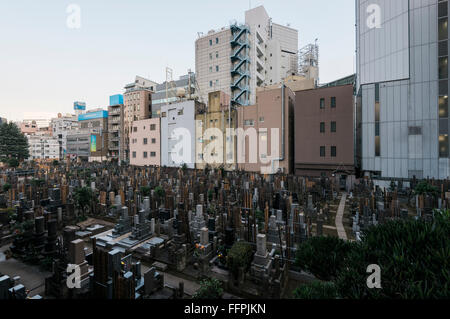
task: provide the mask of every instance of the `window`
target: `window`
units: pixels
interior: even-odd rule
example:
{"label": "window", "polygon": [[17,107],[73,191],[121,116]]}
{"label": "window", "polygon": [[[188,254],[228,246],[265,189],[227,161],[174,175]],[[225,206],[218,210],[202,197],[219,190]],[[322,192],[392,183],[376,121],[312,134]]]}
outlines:
{"label": "window", "polygon": [[136,152],[134,152],[136,151],[132,152],[132,157],[135,158],[136,158]]}
{"label": "window", "polygon": [[449,139],[447,134],[443,134],[439,136],[439,157],[442,158],[448,158],[449,156]]}
{"label": "window", "polygon": [[166,112],[162,112],[162,113],[161,117],[165,118],[166,116]]}
{"label": "window", "polygon": [[219,42],[219,38],[216,38],[216,44],[220,43]]}
{"label": "window", "polygon": [[179,109],[181,110],[178,110],[177,114],[179,115],[183,115],[184,113],[184,109]]}
{"label": "window", "polygon": [[438,25],[439,41],[446,40],[448,39],[448,19],[446,18],[441,18],[443,19],[439,19]]}
{"label": "window", "polygon": [[156,138],[152,138],[152,144],[156,144]]}
{"label": "window", "polygon": [[439,58],[439,79],[447,79],[448,77],[448,57],[443,57]]}
{"label": "window", "polygon": [[335,157],[337,156],[336,153],[337,155],[336,146],[331,146],[331,157]]}
{"label": "window", "polygon": [[441,96],[443,97],[439,97],[439,117],[442,118],[448,118],[448,96]]}
{"label": "window", "polygon": [[213,43],[212,39],[209,40],[210,46],[214,45],[213,44]]}
{"label": "window", "polygon": [[137,132],[137,127],[133,127],[133,132]]}
{"label": "window", "polygon": [[143,152],[143,158],[147,158],[148,157],[148,153],[147,152]]}
{"label": "window", "polygon": [[264,117],[260,117],[259,120],[259,122],[263,123],[265,119]]}
{"label": "window", "polygon": [[213,57],[212,54],[212,53],[209,53],[209,57],[211,61]]}
{"label": "window", "polygon": [[219,72],[219,67],[220,66],[216,65],[216,72]]}
{"label": "window", "polygon": [[219,53],[220,52],[216,51],[216,58],[219,58]]}
{"label": "window", "polygon": [[336,108],[336,97],[331,97],[331,108]]}
{"label": "window", "polygon": [[326,99],[322,98],[320,100],[320,109],[324,109],[325,107],[325,100]]}
{"label": "window", "polygon": [[336,132],[336,122],[332,121],[331,124],[331,132],[334,133]]}
{"label": "window", "polygon": [[254,126],[254,120],[250,119],[252,120],[244,120],[244,126]]}
{"label": "window", "polygon": [[325,122],[321,122],[320,125],[320,133],[325,133]]}
{"label": "window", "polygon": [[143,138],[143,144],[146,145],[148,144],[148,139],[147,138]]}
{"label": "window", "polygon": [[320,149],[320,157],[325,157],[326,156],[325,151],[325,146],[321,146]]}
{"label": "window", "polygon": [[212,66],[209,67],[209,72],[212,73]]}
{"label": "window", "polygon": [[213,83],[214,82],[210,81],[210,87],[213,87]]}
{"label": "window", "polygon": [[156,157],[156,152],[151,152],[150,155],[150,157]]}

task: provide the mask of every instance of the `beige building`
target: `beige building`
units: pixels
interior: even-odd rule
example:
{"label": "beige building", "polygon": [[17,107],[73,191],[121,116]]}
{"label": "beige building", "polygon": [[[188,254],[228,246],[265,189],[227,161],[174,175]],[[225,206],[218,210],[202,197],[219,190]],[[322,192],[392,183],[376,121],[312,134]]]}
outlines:
{"label": "beige building", "polygon": [[245,24],[232,23],[229,27],[210,31],[205,35],[200,36],[196,41],[196,76],[199,88],[199,95],[206,104],[209,92],[222,91],[230,95],[231,105],[251,105],[256,103],[256,88],[281,83],[287,76],[298,74],[298,31],[287,26],[274,23],[262,5],[245,12]]}
{"label": "beige building", "polygon": [[116,159],[120,161],[125,160],[125,136],[124,131],[125,119],[124,108],[125,108],[123,104],[116,104],[112,105],[108,105],[108,125],[109,147],[109,159]]}
{"label": "beige building", "polygon": [[152,93],[156,87],[157,83],[147,79],[137,76],[135,82],[125,86],[124,101],[124,116],[125,152],[125,158],[129,160],[129,138],[134,120],[137,121],[150,118],[152,113],[151,106],[152,108]]}
{"label": "beige building", "polygon": [[294,131],[294,115],[295,95],[289,88],[283,85],[279,85],[278,88],[262,88],[257,91],[256,104],[251,106],[237,108],[238,118],[238,129],[244,130],[245,134],[244,138],[237,137],[237,153],[238,169],[240,170],[270,174],[281,172],[287,174],[292,174],[294,166],[294,151],[293,147]]}
{"label": "beige building", "polygon": [[[218,91],[209,93],[208,98],[208,107],[202,107],[197,109],[196,116],[196,169],[204,169],[208,162],[210,167],[215,168],[223,167],[227,170],[234,170],[236,161],[235,152],[235,140],[231,135],[227,137],[227,129],[235,129],[237,121],[236,111],[230,109],[230,96],[221,91]],[[209,146],[212,143],[218,147]]]}
{"label": "beige building", "polygon": [[143,120],[133,122],[133,128],[130,137],[130,164],[137,166],[159,166],[161,157],[160,118],[154,118]]}

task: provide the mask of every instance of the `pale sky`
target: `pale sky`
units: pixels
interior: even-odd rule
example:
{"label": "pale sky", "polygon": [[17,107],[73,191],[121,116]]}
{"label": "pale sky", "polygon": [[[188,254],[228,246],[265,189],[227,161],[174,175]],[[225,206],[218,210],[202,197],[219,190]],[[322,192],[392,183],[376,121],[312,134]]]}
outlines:
{"label": "pale sky", "polygon": [[[244,11],[252,7],[264,5],[273,22],[284,25],[288,24],[299,31],[299,48],[313,42],[317,37],[320,49],[320,82],[325,83],[352,74],[354,70],[355,40],[355,0],[347,0],[188,0],[16,0],[0,2],[0,97],[0,117],[5,117],[9,120],[22,120],[24,112],[63,113],[73,113],[73,101],[85,101],[88,109],[108,106],[110,95],[121,94],[125,85],[134,81],[135,75],[140,75],[158,82],[164,82],[166,65],[173,69],[175,78],[187,73],[188,68],[195,72],[195,54],[194,45],[198,32],[206,33],[210,30],[228,26],[232,20],[245,21]],[[68,29],[66,22],[69,15],[66,10],[71,3],[81,7],[81,29]]]}

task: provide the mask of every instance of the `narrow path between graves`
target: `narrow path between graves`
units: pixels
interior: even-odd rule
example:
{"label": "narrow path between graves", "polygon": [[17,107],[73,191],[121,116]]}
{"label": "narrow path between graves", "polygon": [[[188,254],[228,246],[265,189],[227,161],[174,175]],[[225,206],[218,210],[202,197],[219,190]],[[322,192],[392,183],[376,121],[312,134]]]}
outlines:
{"label": "narrow path between graves", "polygon": [[345,205],[347,194],[345,191],[342,195],[337,212],[335,221],[338,234],[339,238],[344,239],[342,240],[347,240],[347,236],[342,222],[345,206]]}

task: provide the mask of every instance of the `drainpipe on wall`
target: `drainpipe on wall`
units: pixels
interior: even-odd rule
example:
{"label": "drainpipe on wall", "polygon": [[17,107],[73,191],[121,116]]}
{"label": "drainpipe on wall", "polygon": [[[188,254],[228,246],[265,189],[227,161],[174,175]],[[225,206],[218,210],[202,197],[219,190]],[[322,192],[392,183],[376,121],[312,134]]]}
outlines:
{"label": "drainpipe on wall", "polygon": [[285,159],[285,86],[284,82],[281,87],[282,96],[281,99],[281,115],[282,137],[281,142],[282,154],[280,158],[276,159],[272,159],[272,172],[274,172],[274,161],[284,161]]}

